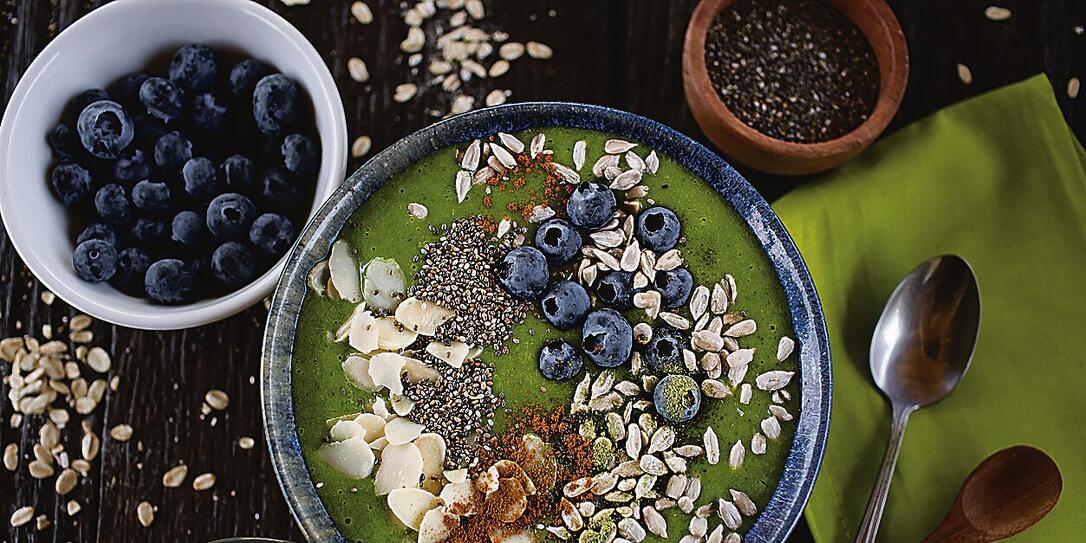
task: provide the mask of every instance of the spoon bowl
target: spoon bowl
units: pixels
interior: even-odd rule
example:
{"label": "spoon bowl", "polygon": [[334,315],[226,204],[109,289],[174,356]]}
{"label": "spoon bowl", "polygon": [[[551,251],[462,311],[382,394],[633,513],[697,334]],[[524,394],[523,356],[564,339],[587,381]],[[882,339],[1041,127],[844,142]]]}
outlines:
{"label": "spoon bowl", "polygon": [[1040,521],[1056,505],[1062,490],[1062,477],[1054,460],[1041,450],[1029,446],[1019,445],[996,452],[979,464],[964,481],[952,507],[943,521],[924,541],[929,542],[990,542],[1008,538],[1025,530]]}

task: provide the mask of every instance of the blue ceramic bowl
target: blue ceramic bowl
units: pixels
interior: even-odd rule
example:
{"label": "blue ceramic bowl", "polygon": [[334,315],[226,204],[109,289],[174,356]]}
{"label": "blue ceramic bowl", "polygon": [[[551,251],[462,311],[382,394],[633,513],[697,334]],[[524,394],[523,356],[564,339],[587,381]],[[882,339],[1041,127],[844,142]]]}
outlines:
{"label": "blue ceramic bowl", "polygon": [[354,173],[323,206],[302,233],[288,261],[273,298],[264,339],[262,367],[262,390],[265,433],[277,476],[295,520],[311,542],[346,542],[323,506],[307,470],[296,432],[291,382],[291,366],[296,327],[306,289],[306,274],[314,264],[326,257],[346,220],[382,185],[433,152],[501,131],[508,132],[550,127],[570,127],[618,134],[664,153],[709,183],[745,220],[773,264],[790,306],[800,361],[801,403],[795,436],[777,489],[743,540],[750,543],[784,541],[795,526],[811,492],[822,459],[828,433],[832,384],[829,345],[820,303],[809,272],[786,230],[764,199],[737,171],[701,144],[657,122],[630,113],[592,105],[565,103],[522,103],[481,110],[453,117],[411,134],[374,157]]}

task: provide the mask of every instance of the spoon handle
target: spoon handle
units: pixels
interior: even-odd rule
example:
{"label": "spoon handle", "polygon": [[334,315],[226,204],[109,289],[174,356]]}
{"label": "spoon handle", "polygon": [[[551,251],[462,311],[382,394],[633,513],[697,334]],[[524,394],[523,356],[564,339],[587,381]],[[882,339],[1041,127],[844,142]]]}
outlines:
{"label": "spoon handle", "polygon": [[910,415],[916,408],[915,406],[904,406],[894,405],[892,426],[889,440],[881,468],[870,498],[856,538],[856,543],[874,543],[881,520],[907,422]]}

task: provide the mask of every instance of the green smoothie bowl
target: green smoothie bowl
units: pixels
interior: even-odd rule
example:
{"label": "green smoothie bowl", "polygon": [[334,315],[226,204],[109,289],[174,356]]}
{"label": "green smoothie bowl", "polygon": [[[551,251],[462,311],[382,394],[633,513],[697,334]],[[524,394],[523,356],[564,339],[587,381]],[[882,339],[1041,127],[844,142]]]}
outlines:
{"label": "green smoothie bowl", "polygon": [[484,543],[556,541],[587,543],[784,541],[796,523],[814,484],[828,433],[831,390],[830,353],[819,301],[807,269],[783,226],[760,195],[730,166],[698,143],[650,119],[602,107],[567,103],[525,103],[481,110],[444,120],[403,139],[365,164],[330,198],[301,234],[272,300],[263,349],[262,384],[265,431],[280,484],[296,520],[310,541],[385,543]]}

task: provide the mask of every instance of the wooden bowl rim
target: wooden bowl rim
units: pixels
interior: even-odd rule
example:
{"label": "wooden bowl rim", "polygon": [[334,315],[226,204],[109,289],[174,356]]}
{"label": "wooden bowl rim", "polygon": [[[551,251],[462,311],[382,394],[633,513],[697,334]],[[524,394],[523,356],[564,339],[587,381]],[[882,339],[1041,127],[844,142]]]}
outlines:
{"label": "wooden bowl rim", "polygon": [[[710,81],[705,61],[705,40],[709,26],[718,14],[736,0],[701,0],[693,12],[685,34],[683,56],[684,77],[695,93],[703,98],[713,119],[736,136],[759,148],[778,155],[799,158],[823,157],[846,153],[865,147],[884,131],[896,113],[903,98],[908,78],[909,64],[907,47],[903,31],[895,15],[884,0],[852,0],[868,5],[883,22],[887,31],[879,32],[881,39],[889,42],[890,54],[887,79],[882,77],[883,59],[876,57],[880,70],[880,85],[878,98],[872,114],[862,123],[851,131],[831,140],[813,143],[791,142],[767,135],[750,126],[736,116],[724,103]],[[866,40],[876,49],[872,39],[850,15],[846,14],[863,33]]]}

